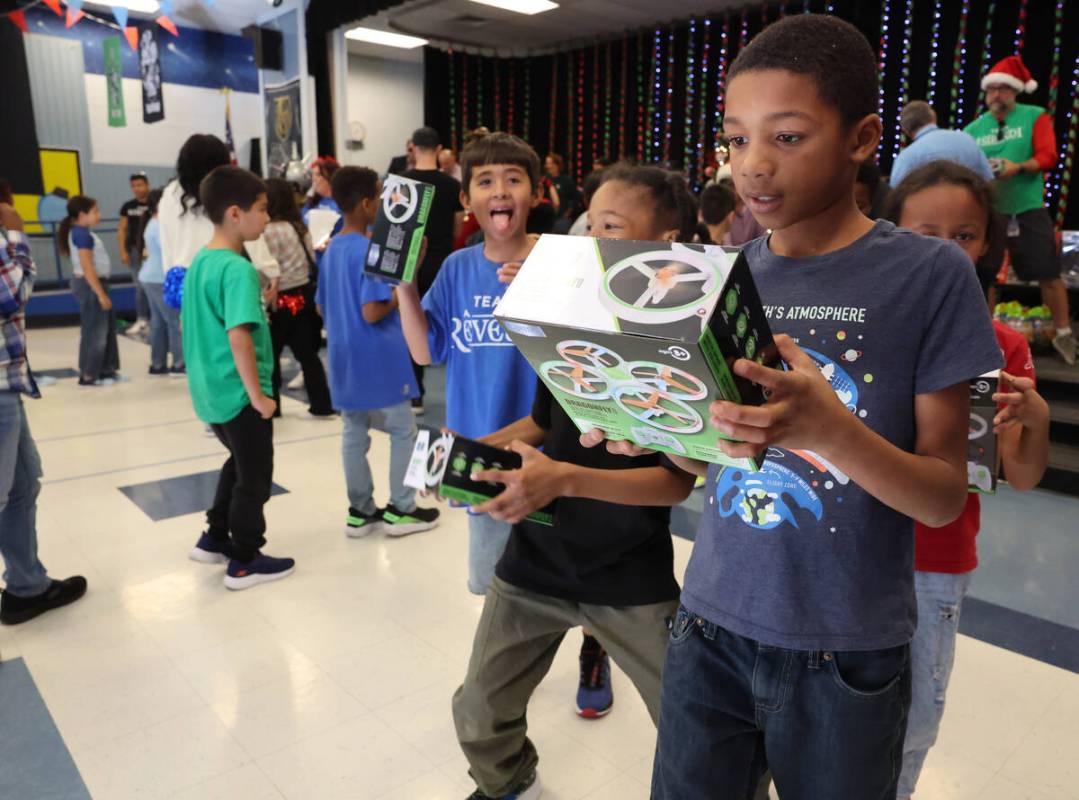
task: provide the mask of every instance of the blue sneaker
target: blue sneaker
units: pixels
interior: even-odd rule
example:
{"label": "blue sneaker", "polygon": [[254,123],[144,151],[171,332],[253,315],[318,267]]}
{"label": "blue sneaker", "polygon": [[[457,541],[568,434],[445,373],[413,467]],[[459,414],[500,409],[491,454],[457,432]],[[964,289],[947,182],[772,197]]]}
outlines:
{"label": "blue sneaker", "polygon": [[610,665],[607,653],[602,648],[582,647],[580,655],[580,680],[576,703],[577,715],[587,719],[601,718],[609,713],[613,704],[613,695],[610,678]]}
{"label": "blue sneaker", "polygon": [[194,561],[206,564],[222,564],[228,561],[231,554],[231,541],[227,539],[222,540],[212,536],[207,532],[203,532],[193,549],[189,553],[189,558]]}
{"label": "blue sneaker", "polygon": [[537,772],[533,771],[526,779],[509,793],[498,797],[488,796],[478,789],[465,800],[537,800],[541,795],[542,791]]}
{"label": "blue sneaker", "polygon": [[294,559],[288,558],[277,558],[258,553],[250,562],[241,562],[235,559],[230,559],[224,581],[225,586],[231,590],[242,590],[259,584],[278,580],[288,576],[294,571],[295,563]]}

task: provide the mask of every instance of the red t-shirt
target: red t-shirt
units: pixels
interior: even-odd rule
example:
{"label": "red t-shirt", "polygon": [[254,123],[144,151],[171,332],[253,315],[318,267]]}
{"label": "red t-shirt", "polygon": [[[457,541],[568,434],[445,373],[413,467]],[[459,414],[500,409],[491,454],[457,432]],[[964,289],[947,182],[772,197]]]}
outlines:
{"label": "red t-shirt", "polygon": [[[978,494],[973,492],[968,495],[966,508],[954,522],[936,529],[916,522],[916,571],[959,574],[971,571],[977,567],[976,537],[980,527],[980,502]],[[1035,378],[1031,353],[1025,337],[1011,328],[995,320],[993,327],[1004,358],[1006,372],[1013,376]]]}

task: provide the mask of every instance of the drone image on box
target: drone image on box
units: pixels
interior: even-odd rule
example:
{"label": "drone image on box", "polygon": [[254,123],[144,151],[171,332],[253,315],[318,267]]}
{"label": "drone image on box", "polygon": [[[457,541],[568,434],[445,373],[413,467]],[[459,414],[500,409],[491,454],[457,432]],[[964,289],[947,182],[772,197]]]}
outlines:
{"label": "drone image on box", "polygon": [[745,258],[717,247],[545,235],[538,241],[495,312],[512,339],[581,431],[599,427],[611,438],[628,439],[640,445],[711,462],[736,465],[752,471],[760,467],[757,459],[729,459],[718,447],[720,434],[706,425],[708,403],[716,399],[756,404],[764,402],[761,388],[735,376],[731,368],[737,358],[747,358],[773,367],[779,359]]}
{"label": "drone image on box", "polygon": [[365,273],[387,282],[412,282],[419,267],[422,241],[435,191],[432,185],[388,173],[384,180],[365,267]]}

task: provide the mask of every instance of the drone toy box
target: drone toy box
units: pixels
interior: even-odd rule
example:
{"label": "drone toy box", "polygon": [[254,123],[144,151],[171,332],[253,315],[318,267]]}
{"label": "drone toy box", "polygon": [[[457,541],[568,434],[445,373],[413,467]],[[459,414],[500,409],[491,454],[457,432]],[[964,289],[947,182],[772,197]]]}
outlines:
{"label": "drone toy box", "polygon": [[968,457],[967,466],[969,491],[989,494],[995,492],[997,483],[997,437],[993,430],[997,407],[991,396],[997,391],[998,379],[998,372],[991,372],[970,381],[970,394],[971,402],[968,438]]}
{"label": "drone toy box", "polygon": [[435,186],[390,174],[384,180],[365,267],[365,274],[392,283],[413,281],[419,266],[423,238],[435,191]]}
{"label": "drone toy box", "polygon": [[711,246],[545,235],[538,241],[494,313],[513,340],[580,430],[600,428],[610,437],[699,460],[756,471],[760,466],[760,459],[731,459],[716,444],[721,434],[708,424],[708,405],[715,399],[758,405],[764,401],[762,388],[732,374],[733,361],[743,357],[771,367],[778,365],[778,354],[745,257]]}
{"label": "drone toy box", "polygon": [[[485,470],[514,470],[523,466],[520,454],[449,433],[441,434],[431,442],[427,431],[419,431],[404,485],[420,490],[437,491],[438,496],[470,506],[480,504],[500,494],[505,488],[505,484],[471,480],[471,474]],[[527,518],[531,521],[550,526],[554,520],[552,507],[532,512]]]}

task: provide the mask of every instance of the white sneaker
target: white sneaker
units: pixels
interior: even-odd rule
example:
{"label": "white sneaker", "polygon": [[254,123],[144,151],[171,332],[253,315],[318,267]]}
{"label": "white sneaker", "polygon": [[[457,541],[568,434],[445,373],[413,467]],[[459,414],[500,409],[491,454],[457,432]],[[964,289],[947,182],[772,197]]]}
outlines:
{"label": "white sneaker", "polygon": [[1077,341],[1074,335],[1070,334],[1059,334],[1055,336],[1052,342],[1053,346],[1065,361],[1069,365],[1074,366],[1076,363]]}
{"label": "white sneaker", "polygon": [[142,320],[138,320],[127,329],[126,328],[125,334],[133,336],[138,336],[147,331],[149,326]]}

